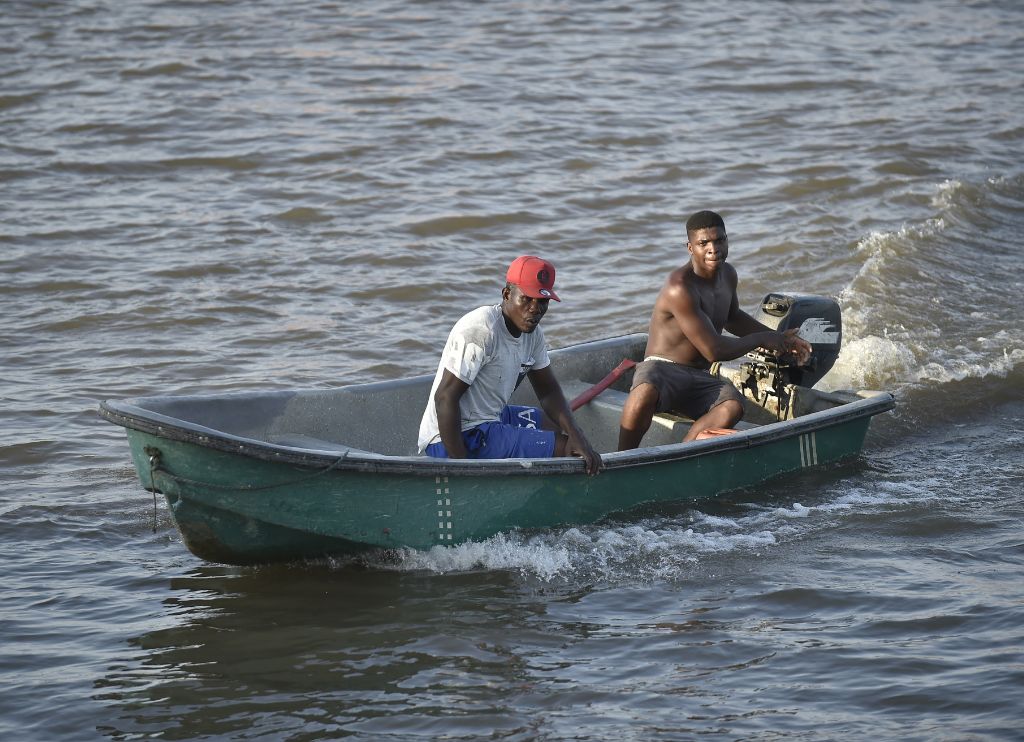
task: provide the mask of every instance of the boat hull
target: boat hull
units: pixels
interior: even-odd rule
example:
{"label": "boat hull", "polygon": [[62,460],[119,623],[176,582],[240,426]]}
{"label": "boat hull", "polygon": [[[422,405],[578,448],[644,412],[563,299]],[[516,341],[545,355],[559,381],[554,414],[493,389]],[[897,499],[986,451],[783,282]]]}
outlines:
{"label": "boat hull", "polygon": [[[551,351],[552,367],[567,397],[583,393],[591,400],[575,412],[575,419],[602,457],[602,473],[590,477],[578,458],[479,460],[432,459],[416,453],[416,429],[433,380],[430,375],[334,388],[211,395],[150,397],[101,403],[100,415],[127,430],[134,464],[145,489],[164,494],[187,547],[199,557],[220,563],[247,564],[405,548],[423,549],[485,539],[504,531],[587,524],[652,503],[703,500],[803,468],[825,465],[856,455],[861,449],[871,417],[894,407],[893,397],[885,392],[827,392],[791,385],[784,388],[738,367],[717,369],[743,392],[746,416],[737,433],[682,444],[691,421],[665,413],[657,413],[640,449],[616,451],[618,426],[632,375],[628,371],[597,395],[590,393],[609,370],[643,358],[647,337],[640,333],[579,344]],[[511,400],[518,404],[538,404],[525,383]]]}
{"label": "boat hull", "polygon": [[720,439],[606,455],[606,469],[594,478],[582,472],[548,471],[521,461],[521,471],[488,473],[452,467],[444,473],[436,470],[417,474],[414,466],[394,472],[345,470],[321,461],[313,465],[278,462],[128,429],[134,463],[145,488],[163,493],[186,546],[199,557],[220,563],[249,564],[401,548],[425,549],[484,539],[505,531],[591,523],[650,503],[700,500],[759,483],[787,472],[833,463],[859,454],[871,417],[863,413],[844,420],[795,421],[742,432]]}

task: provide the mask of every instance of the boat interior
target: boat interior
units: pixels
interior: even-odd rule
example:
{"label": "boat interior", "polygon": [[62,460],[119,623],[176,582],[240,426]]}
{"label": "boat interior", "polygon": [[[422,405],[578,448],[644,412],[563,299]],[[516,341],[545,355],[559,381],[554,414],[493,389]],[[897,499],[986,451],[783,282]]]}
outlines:
{"label": "boat interior", "polygon": [[[278,446],[335,454],[349,450],[387,456],[415,456],[419,423],[433,378],[432,374],[406,379],[319,390],[229,394],[213,396],[139,398],[127,403],[153,421],[187,427],[198,434],[223,434]],[[829,409],[872,395],[868,392],[826,392],[785,383],[746,358],[711,369],[729,378],[744,395],[745,416],[736,429],[750,428]],[[643,332],[550,351],[553,368],[568,401],[597,384],[625,359],[641,361],[648,337]],[[631,368],[573,414],[595,449],[602,453],[616,451],[620,416],[632,378]],[[669,414],[657,414],[641,445],[647,447],[680,443],[693,420]],[[537,404],[529,382],[524,382],[511,401],[516,404]]]}

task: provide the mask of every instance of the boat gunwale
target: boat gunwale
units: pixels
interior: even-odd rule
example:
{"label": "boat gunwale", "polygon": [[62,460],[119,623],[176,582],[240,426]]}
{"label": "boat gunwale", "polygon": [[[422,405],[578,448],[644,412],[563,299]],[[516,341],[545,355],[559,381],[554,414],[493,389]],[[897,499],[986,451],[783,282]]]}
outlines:
{"label": "boat gunwale", "polygon": [[[368,473],[428,476],[467,476],[585,474],[584,460],[573,457],[537,459],[467,460],[434,459],[424,456],[399,456],[380,454],[353,448],[338,452],[283,445],[227,433],[151,411],[131,403],[137,400],[105,400],[99,406],[99,415],[117,425],[158,437],[270,462],[290,464],[304,467]],[[754,447],[775,440],[783,440],[891,410],[896,404],[890,392],[872,392],[870,396],[796,418],[764,424],[729,435],[685,443],[676,443],[601,454],[604,470],[624,469],[669,461],[683,460],[709,454]]]}

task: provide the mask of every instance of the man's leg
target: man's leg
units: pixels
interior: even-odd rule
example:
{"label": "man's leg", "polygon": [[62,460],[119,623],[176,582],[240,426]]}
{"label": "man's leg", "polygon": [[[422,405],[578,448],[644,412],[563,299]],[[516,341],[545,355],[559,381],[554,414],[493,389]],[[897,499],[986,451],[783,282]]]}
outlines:
{"label": "man's leg", "polygon": [[545,420],[540,408],[510,405],[503,409],[498,422],[484,424],[479,427],[484,430],[485,443],[476,458],[492,459],[503,458],[546,458],[555,456],[557,433],[537,426]]}
{"label": "man's leg", "polygon": [[649,383],[642,383],[633,388],[630,392],[624,405],[620,421],[620,429],[618,445],[618,450],[626,450],[636,448],[649,428],[659,399],[659,391],[655,386]]}
{"label": "man's leg", "polygon": [[743,407],[741,403],[733,399],[728,399],[713,407],[701,417],[694,421],[682,442],[693,441],[701,431],[711,428],[731,428],[743,417]]}
{"label": "man's leg", "polygon": [[506,425],[524,428],[553,430],[539,407],[516,405],[506,405],[502,410],[499,416],[499,422]]}
{"label": "man's leg", "polygon": [[553,457],[565,457],[568,437],[557,425],[544,414],[540,408],[528,406],[506,405],[503,409],[499,420],[504,424],[516,427],[537,429],[554,433],[554,444]]}

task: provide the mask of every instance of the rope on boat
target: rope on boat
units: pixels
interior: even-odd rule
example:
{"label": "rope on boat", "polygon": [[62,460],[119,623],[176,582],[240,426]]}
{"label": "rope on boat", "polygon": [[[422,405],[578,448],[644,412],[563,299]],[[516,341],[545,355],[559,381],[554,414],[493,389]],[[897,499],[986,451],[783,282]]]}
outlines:
{"label": "rope on boat", "polygon": [[157,528],[157,488],[156,490],[154,475],[160,459],[160,453],[158,449],[152,449],[152,452],[148,450],[146,452],[149,456],[151,489],[153,496],[153,521],[152,532],[156,534]]}
{"label": "rope on boat", "polygon": [[290,480],[267,485],[249,485],[245,484],[227,485],[208,482],[192,479],[174,474],[161,466],[161,452],[157,447],[148,446],[144,450],[149,457],[152,489],[154,496],[154,532],[156,519],[156,497],[157,489],[155,483],[154,474],[158,472],[176,482],[216,489],[237,491],[242,490],[252,492],[268,490],[302,483],[324,475],[340,466],[346,459],[350,451],[346,450],[339,458],[326,467],[300,477]]}

